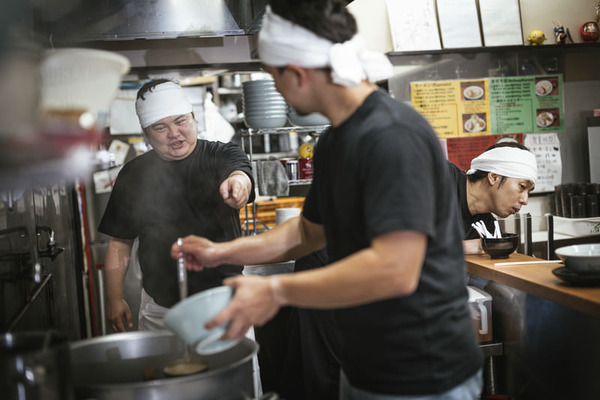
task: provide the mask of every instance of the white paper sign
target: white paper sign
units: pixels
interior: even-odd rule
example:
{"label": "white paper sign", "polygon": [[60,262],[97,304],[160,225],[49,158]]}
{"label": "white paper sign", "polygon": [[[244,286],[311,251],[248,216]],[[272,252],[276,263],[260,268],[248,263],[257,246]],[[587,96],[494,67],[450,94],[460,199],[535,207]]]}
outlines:
{"label": "white paper sign", "polygon": [[441,47],[434,0],[387,0],[387,8],[394,49],[395,51],[439,50]]}
{"label": "white paper sign", "polygon": [[126,142],[114,139],[110,144],[108,151],[113,154],[114,154],[115,158],[115,165],[120,165],[124,164],[126,157],[130,147]]}
{"label": "white paper sign", "polygon": [[485,46],[523,45],[523,39],[519,4],[519,0],[479,0],[479,5],[481,16],[481,22],[483,33]]}
{"label": "white paper sign", "polygon": [[122,166],[118,167],[107,170],[95,172],[93,175],[94,186],[96,194],[105,193],[111,192],[113,186],[120,171]]}
{"label": "white paper sign", "polygon": [[524,135],[524,144],[536,157],[538,173],[535,189],[535,193],[554,191],[554,187],[561,184],[562,178],[562,165],[560,153],[560,142],[556,133],[534,133]]}
{"label": "white paper sign", "polygon": [[482,45],[477,8],[474,0],[437,0],[438,13],[443,47],[448,48],[481,47]]}

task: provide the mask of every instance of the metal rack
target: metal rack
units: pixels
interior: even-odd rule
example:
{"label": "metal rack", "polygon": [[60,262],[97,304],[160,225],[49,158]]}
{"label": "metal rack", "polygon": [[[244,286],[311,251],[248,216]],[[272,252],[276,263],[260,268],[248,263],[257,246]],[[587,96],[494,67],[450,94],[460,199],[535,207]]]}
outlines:
{"label": "metal rack", "polygon": [[[249,128],[240,130],[241,140],[241,147],[244,152],[245,150],[245,143],[244,138],[248,137],[249,141],[248,151],[249,159],[255,175],[256,172],[253,165],[254,157],[252,146],[253,137],[258,136],[265,136],[265,141],[268,141],[269,135],[273,134],[275,135],[295,133],[303,133],[312,134],[317,136],[326,130],[330,125],[321,125],[317,126],[305,127],[296,126],[273,128],[263,128],[259,129]],[[253,212],[253,218],[250,224],[248,221],[248,206],[246,203],[245,210],[246,221],[244,224],[244,231],[246,235],[256,235],[256,231],[257,223],[262,223],[256,220],[256,202],[252,202]],[[290,186],[309,185],[312,180],[310,179],[301,179],[297,180],[290,180]],[[250,225],[252,225],[252,231],[250,231]]]}

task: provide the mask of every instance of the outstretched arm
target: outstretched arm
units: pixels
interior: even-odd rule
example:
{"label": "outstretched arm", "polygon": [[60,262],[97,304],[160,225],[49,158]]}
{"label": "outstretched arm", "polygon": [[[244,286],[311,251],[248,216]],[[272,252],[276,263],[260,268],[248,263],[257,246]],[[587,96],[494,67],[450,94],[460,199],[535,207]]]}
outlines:
{"label": "outstretched arm", "polygon": [[219,190],[224,202],[233,208],[239,209],[245,205],[250,197],[252,187],[252,183],[247,174],[241,171],[233,171],[221,184]]}

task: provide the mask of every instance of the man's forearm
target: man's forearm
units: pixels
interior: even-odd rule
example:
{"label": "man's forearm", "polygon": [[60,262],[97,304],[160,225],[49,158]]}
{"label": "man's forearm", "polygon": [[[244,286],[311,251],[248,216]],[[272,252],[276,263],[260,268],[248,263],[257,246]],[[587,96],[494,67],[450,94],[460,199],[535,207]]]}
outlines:
{"label": "man's forearm", "polygon": [[111,238],[107,250],[104,270],[106,294],[109,301],[116,298],[121,298],[123,295],[124,282],[131,256],[131,251],[133,244],[133,240],[126,240]]}

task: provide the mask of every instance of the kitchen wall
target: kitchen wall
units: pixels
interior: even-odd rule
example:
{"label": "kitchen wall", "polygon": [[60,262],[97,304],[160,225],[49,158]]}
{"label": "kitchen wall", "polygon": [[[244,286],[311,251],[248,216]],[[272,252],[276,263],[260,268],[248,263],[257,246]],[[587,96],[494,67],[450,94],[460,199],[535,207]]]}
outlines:
{"label": "kitchen wall", "polygon": [[[565,64],[560,66],[564,75],[564,129],[558,132],[561,148],[562,172],[562,182],[589,182],[589,157],[587,143],[587,118],[593,116],[593,109],[600,108],[600,53],[595,49],[580,53],[576,51],[564,54],[557,48],[557,56]],[[427,54],[390,56],[399,74],[390,80],[390,88],[394,96],[405,101],[410,100],[409,84],[411,80],[443,79],[455,79],[475,76],[464,76],[465,73],[477,73],[477,65],[481,63],[480,76],[486,76],[487,58],[491,56],[479,52],[471,54],[470,58],[448,52],[441,57],[431,57]],[[582,43],[579,33],[579,28],[583,23],[594,19],[596,0],[579,0],[573,1],[551,0],[520,0],[523,39],[527,46],[527,37],[532,30],[537,29],[543,30],[548,38],[543,46],[555,45],[553,30],[553,20],[559,20],[561,24],[568,28],[575,43]],[[392,41],[385,0],[356,0],[348,6],[357,19],[359,30],[371,49],[387,53],[393,50]],[[533,230],[546,231],[546,221],[545,214],[552,211],[548,194],[535,194],[530,200],[528,205],[522,209],[523,214],[529,212],[533,217]],[[426,68],[434,62],[438,63],[434,71],[438,78],[427,78],[431,71]],[[442,76],[446,70],[449,76]],[[458,76],[461,69],[463,76]]]}
{"label": "kitchen wall", "polygon": [[[579,33],[579,29],[584,22],[594,20],[596,0],[520,0],[523,39],[526,44],[529,33],[533,30],[542,30],[548,39],[545,44],[554,44],[553,20],[557,20],[570,30],[573,41],[577,43],[582,43]],[[371,49],[387,53],[393,50],[392,40],[386,5],[386,0],[355,0],[347,7],[356,17],[360,33],[367,41]]]}

